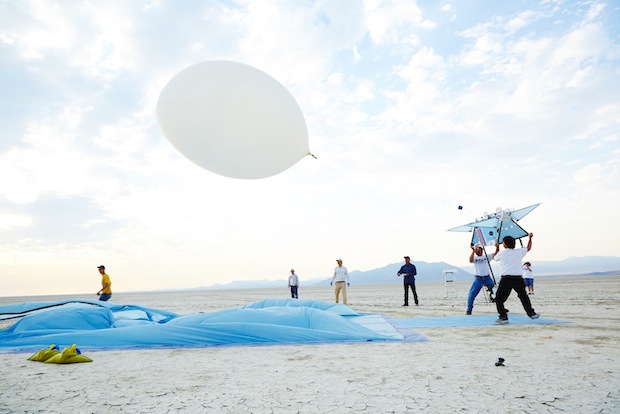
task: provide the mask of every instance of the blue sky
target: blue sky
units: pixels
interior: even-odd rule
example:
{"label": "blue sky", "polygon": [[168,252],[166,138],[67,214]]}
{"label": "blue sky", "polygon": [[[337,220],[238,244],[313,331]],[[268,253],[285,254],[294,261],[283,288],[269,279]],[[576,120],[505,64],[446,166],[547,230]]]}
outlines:
{"label": "blue sky", "polygon": [[[620,4],[614,1],[269,1],[45,1],[5,1],[0,4],[0,269],[2,296],[94,292],[99,289],[98,264],[105,264],[116,291],[193,287],[244,279],[285,279],[293,266],[304,280],[328,276],[340,256],[349,270],[368,270],[401,261],[405,253],[415,260],[467,265],[469,235],[445,231],[501,207],[515,209],[540,202],[544,203],[520,223],[536,237],[528,260],[560,260],[570,256],[620,255],[615,236],[620,230],[617,214],[620,204]],[[311,153],[284,173],[260,180],[241,180],[219,176],[197,166],[181,155],[163,135],[154,116],[160,91],[175,74],[192,64],[209,60],[229,60],[248,64],[271,75],[292,93],[306,117]]]}

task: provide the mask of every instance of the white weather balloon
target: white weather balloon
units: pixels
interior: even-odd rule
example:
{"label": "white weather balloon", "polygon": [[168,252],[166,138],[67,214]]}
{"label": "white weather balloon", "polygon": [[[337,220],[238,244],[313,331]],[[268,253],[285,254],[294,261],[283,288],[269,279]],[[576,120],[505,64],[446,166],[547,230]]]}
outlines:
{"label": "white weather balloon", "polygon": [[173,146],[194,163],[212,172],[233,178],[254,179],[269,177],[289,168],[305,156],[309,155],[307,127],[301,109],[290,92],[272,77],[254,67],[231,61],[206,61],[186,68],[171,79],[161,92],[157,105],[157,118],[163,133]]}

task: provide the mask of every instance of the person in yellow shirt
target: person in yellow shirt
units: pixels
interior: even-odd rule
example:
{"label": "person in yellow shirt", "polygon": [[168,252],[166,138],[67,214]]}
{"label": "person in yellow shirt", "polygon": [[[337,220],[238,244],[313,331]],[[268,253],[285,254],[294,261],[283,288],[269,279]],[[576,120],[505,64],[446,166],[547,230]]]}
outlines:
{"label": "person in yellow shirt", "polygon": [[99,296],[99,300],[103,301],[107,301],[112,297],[111,282],[110,277],[106,274],[105,270],[105,266],[102,265],[98,267],[99,272],[102,276],[102,288],[96,294],[101,296]]}

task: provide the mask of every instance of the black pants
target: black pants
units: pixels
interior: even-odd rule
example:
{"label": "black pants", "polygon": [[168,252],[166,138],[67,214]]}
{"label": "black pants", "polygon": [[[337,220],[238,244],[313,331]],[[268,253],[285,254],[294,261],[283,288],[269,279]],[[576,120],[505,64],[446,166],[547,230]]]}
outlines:
{"label": "black pants", "polygon": [[534,315],[535,313],[528,295],[527,295],[524,281],[522,276],[502,276],[495,296],[497,310],[501,319],[507,319],[507,313],[504,304],[513,290],[517,293],[522,305],[528,316]]}
{"label": "black pants", "polygon": [[404,304],[407,305],[409,304],[409,294],[408,287],[410,287],[413,293],[414,301],[417,306],[418,304],[418,298],[415,285],[415,280],[411,282],[404,282]]}
{"label": "black pants", "polygon": [[291,293],[291,297],[294,298],[298,298],[298,286],[292,286],[290,287]]}

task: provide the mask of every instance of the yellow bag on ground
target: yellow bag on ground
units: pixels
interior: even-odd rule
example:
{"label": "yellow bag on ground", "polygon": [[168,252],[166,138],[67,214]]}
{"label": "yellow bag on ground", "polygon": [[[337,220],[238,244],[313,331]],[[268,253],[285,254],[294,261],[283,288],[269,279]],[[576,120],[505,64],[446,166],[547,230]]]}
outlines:
{"label": "yellow bag on ground", "polygon": [[81,354],[80,350],[79,350],[74,343],[72,346],[65,348],[62,352],[55,355],[45,361],[47,363],[52,363],[63,364],[85,362],[91,362],[93,360]]}
{"label": "yellow bag on ground", "polygon": [[59,354],[60,352],[58,347],[54,343],[47,348],[48,349],[43,349],[37,352],[30,357],[27,360],[44,362],[55,355]]}

